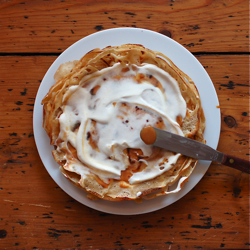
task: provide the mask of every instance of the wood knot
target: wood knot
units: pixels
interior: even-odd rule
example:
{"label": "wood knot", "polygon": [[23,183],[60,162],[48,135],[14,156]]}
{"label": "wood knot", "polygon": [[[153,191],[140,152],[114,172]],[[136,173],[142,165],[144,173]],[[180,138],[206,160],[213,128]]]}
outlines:
{"label": "wood knot", "polygon": [[231,116],[227,116],[224,118],[224,122],[226,123],[229,128],[236,127],[237,125],[235,118]]}
{"label": "wood knot", "polygon": [[0,239],[3,238],[5,238],[7,235],[7,231],[5,230],[0,230]]}
{"label": "wood knot", "polygon": [[168,30],[162,30],[158,32],[160,33],[171,38],[171,32]]}
{"label": "wood knot", "polygon": [[238,198],[241,192],[241,188],[235,187],[233,190],[233,196],[237,198],[237,196]]}

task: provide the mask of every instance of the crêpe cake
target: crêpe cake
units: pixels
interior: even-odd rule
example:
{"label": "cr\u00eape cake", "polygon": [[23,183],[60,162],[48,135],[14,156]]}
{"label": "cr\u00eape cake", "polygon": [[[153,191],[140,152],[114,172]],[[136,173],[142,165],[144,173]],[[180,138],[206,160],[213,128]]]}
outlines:
{"label": "cr\u00eape cake", "polygon": [[169,131],[204,143],[203,134],[205,127],[205,119],[198,92],[192,79],[175,66],[171,60],[161,53],[147,49],[140,45],[126,44],[125,45],[95,49],[86,54],[78,61],[69,62],[61,65],[54,76],[56,82],[42,101],[44,109],[44,117],[43,126],[49,136],[54,149],[52,153],[63,175],[79,187],[87,192],[90,199],[99,198],[112,201],[146,199],[177,192],[183,187],[197,164],[197,160],[146,144],[140,138],[140,130],[148,125]]}

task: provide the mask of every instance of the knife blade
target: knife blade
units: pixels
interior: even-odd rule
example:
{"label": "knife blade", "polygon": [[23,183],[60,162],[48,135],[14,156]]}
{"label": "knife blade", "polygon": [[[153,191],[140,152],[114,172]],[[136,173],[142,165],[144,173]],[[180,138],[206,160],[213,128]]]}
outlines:
{"label": "knife blade", "polygon": [[[250,174],[250,163],[249,161],[225,154],[214,149],[203,143],[196,141],[192,139],[188,138],[163,130],[149,126],[141,129],[141,138],[147,145],[151,144],[158,147],[163,148],[167,150],[182,154],[183,155],[197,159],[202,160],[212,161],[222,163],[222,164],[239,170]],[[147,141],[148,137],[151,139]]]}

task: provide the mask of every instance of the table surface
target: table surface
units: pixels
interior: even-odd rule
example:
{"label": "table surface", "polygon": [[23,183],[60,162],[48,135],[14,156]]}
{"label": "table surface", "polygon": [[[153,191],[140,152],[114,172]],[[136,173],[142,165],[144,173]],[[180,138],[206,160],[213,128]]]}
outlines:
{"label": "table surface", "polygon": [[200,182],[184,197],[170,206],[147,214],[128,216],[113,215],[97,211],[80,204],[61,190],[48,174],[39,157],[34,140],[32,121],[35,97],[43,76],[53,61],[69,46],[78,40],[90,34],[101,30],[118,27],[127,27],[144,28],[158,32],[170,37],[184,46],[198,59],[211,77],[219,99],[221,111],[221,131],[218,150],[245,159],[249,159],[249,18],[249,2],[245,0],[148,0],[140,1],[122,0],[116,1],[112,0],[63,0],[59,1],[39,0],[0,1],[0,89],[0,108],[1,112],[0,131],[0,249],[196,249],[249,249],[249,175],[237,170],[213,163]]}

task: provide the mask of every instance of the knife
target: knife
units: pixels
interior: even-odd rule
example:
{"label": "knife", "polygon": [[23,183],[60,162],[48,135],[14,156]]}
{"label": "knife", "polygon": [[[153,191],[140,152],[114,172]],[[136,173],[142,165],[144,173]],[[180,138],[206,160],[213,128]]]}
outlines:
{"label": "knife", "polygon": [[151,127],[153,126],[147,126],[142,129],[140,135],[145,144],[149,145],[153,145],[171,151],[190,157],[197,159],[218,162],[222,164],[239,170],[246,173],[250,174],[250,162],[246,160],[235,157],[218,151],[214,149],[203,143],[178,135],[156,128]]}

